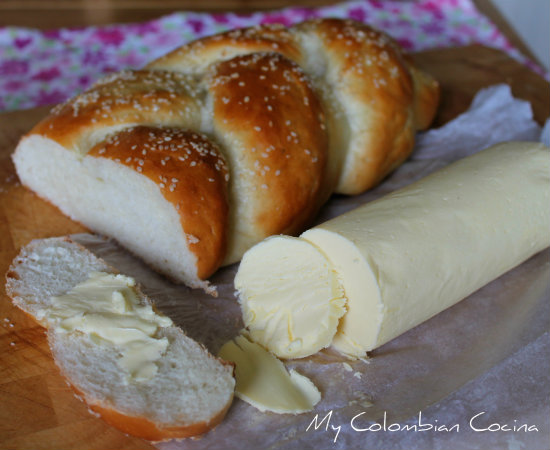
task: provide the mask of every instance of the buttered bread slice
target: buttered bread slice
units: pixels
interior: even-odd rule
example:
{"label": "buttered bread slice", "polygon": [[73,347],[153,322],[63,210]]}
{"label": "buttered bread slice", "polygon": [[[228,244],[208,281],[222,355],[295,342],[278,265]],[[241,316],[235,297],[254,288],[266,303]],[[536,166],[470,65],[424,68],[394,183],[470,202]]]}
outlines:
{"label": "buttered bread slice", "polygon": [[232,365],[209,354],[205,348],[185,335],[169,318],[155,311],[151,302],[140,290],[134,279],[118,273],[115,269],[83,247],[67,238],[52,238],[33,241],[21,250],[7,273],[6,291],[15,304],[48,329],[48,340],[56,363],[71,385],[88,406],[110,424],[129,434],[155,441],[186,437],[204,433],[222,420],[232,401],[235,384]]}

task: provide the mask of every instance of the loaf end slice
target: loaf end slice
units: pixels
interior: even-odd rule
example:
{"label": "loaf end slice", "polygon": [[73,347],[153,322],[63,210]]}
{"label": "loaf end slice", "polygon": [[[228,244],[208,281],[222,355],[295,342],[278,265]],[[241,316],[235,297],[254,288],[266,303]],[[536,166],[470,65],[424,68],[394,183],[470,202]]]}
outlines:
{"label": "loaf end slice", "polygon": [[[52,327],[48,331],[48,340],[56,363],[79,397],[105,421],[128,434],[154,441],[183,438],[206,432],[222,420],[232,401],[234,388],[233,366],[209,354],[205,348],[188,337],[178,327],[170,326],[158,329],[158,336],[168,340],[168,347],[156,362],[158,370],[153,377],[145,381],[129,380],[116,361],[120,354],[115,346],[102,343],[79,331],[61,332]],[[80,245],[66,237],[31,241],[14,260],[7,274],[6,291],[15,304],[43,325],[47,325],[43,311],[50,307],[52,297],[62,295],[87,278],[92,271],[115,273],[115,269]],[[151,301],[138,290],[140,300],[147,304]]]}
{"label": "loaf end slice", "polygon": [[44,199],[58,207],[63,213],[95,232],[115,238],[125,248],[174,281],[215,294],[215,288],[205,281],[219,266],[225,255],[228,206],[226,196],[227,170],[216,146],[203,136],[178,129],[139,126],[124,129],[99,142],[84,157],[50,138],[37,134],[30,134],[22,139],[12,156],[20,182]]}

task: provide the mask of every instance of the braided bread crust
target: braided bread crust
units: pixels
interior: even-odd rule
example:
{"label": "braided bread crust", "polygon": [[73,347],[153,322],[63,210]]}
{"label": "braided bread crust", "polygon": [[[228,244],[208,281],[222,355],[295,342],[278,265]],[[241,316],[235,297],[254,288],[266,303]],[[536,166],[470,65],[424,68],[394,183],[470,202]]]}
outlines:
{"label": "braided bread crust", "polygon": [[406,159],[412,150],[415,130],[427,127],[435,114],[439,93],[438,85],[430,76],[416,69],[393,41],[383,33],[353,21],[334,19],[307,21],[290,28],[274,25],[236,30],[194,41],[150,63],[143,70],[125,71],[105,77],[87,91],[59,106],[21,140],[13,157],[21,181],[66,214],[94,230],[113,237],[159,271],[180,282],[213,291],[206,280],[219,266],[237,261],[248,248],[271,234],[297,234],[306,227],[332,193],[357,194],[374,186]]}

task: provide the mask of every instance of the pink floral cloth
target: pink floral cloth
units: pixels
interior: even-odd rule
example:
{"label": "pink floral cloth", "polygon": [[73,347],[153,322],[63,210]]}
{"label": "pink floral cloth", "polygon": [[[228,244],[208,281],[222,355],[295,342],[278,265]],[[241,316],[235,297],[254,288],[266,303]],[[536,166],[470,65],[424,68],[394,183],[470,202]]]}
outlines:
{"label": "pink floral cloth", "polygon": [[292,8],[269,12],[259,12],[245,15],[232,13],[216,14],[179,12],[144,23],[111,25],[99,27],[73,28],[44,31],[17,27],[0,27],[0,111],[22,109],[60,102],[84,89],[103,74],[127,68],[139,68],[149,61],[193,39],[233,28],[269,23],[292,24],[309,18],[324,17],[352,18],[383,30],[395,38],[406,50],[413,51],[478,43],[504,50],[523,63],[540,72],[539,68],[520,53],[488,19],[477,11],[471,0],[419,0],[412,2],[357,0],[312,9]]}

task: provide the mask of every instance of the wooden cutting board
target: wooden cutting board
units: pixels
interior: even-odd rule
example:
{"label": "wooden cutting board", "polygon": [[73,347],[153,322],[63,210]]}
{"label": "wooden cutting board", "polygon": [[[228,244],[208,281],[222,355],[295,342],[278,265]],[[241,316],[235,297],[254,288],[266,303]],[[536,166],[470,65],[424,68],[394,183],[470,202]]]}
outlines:
{"label": "wooden cutting board", "polygon": [[[13,306],[4,291],[4,281],[0,282],[0,449],[84,449],[88,450],[109,448],[124,449],[143,449],[154,448],[151,444],[125,435],[90,414],[85,405],[75,398],[71,390],[60,376],[52,360],[43,330]],[[542,124],[550,113],[550,85],[542,78],[499,51],[479,46],[429,51],[414,55],[418,65],[435,76],[442,85],[442,102],[434,125],[439,126],[465,110],[476,92],[483,87],[502,82],[510,84],[515,96],[531,102],[536,120]],[[30,110],[0,114],[0,274],[4,274],[20,248],[34,238],[42,238],[86,231],[83,227],[66,218],[55,208],[24,188],[18,183],[10,156],[20,137],[48,112],[49,108],[38,108]]]}

